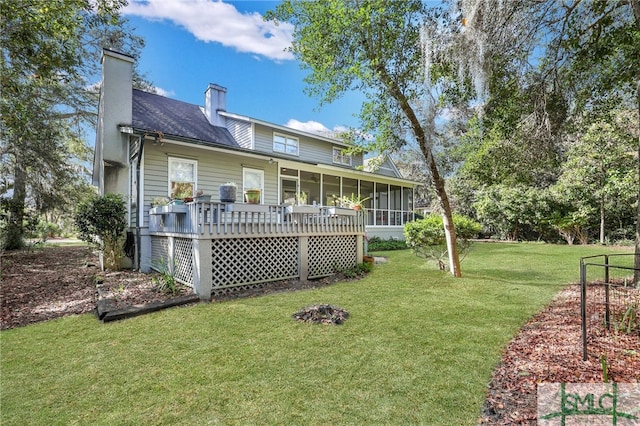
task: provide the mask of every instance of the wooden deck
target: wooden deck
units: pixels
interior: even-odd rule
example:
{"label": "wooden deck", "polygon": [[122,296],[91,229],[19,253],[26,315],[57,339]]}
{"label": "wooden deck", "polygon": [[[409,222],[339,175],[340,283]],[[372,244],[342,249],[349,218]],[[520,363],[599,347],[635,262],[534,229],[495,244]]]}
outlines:
{"label": "wooden deck", "polygon": [[180,236],[190,236],[194,238],[216,238],[297,235],[324,235],[365,234],[365,217],[363,212],[337,207],[295,206],[284,206],[232,203],[194,202],[181,205],[173,205],[157,207],[150,210],[149,231],[152,235],[156,234]]}

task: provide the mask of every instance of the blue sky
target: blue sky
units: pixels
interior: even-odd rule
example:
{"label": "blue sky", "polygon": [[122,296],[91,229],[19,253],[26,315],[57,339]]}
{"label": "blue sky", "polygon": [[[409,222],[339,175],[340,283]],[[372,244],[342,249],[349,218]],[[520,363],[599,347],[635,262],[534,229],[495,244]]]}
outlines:
{"label": "blue sky", "polygon": [[319,101],[303,93],[305,71],[301,70],[300,65],[286,49],[290,44],[293,27],[285,22],[277,27],[261,19],[266,11],[274,8],[279,3],[272,1],[158,0],[131,0],[123,12],[129,19],[137,34],[145,39],[146,44],[138,68],[158,89],[161,94],[176,99],[200,105],[204,105],[204,92],[209,83],[216,83],[227,88],[227,111],[306,131],[338,131],[347,126],[358,127],[358,119],[353,115],[358,114],[363,97],[354,92],[328,106],[319,107]]}

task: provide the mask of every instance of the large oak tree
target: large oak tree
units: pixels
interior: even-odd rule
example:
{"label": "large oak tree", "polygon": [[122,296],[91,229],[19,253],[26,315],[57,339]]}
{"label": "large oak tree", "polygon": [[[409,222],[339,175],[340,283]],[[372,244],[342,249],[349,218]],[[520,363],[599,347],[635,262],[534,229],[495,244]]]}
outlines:
{"label": "large oak tree", "polygon": [[294,38],[291,50],[304,67],[311,72],[306,79],[309,93],[320,98],[322,103],[329,103],[352,89],[366,94],[368,101],[363,104],[361,115],[363,132],[375,135],[375,140],[371,141],[377,151],[391,152],[403,145],[406,136],[411,134],[424,158],[442,213],[446,236],[450,270],[454,276],[462,276],[450,203],[445,187],[445,180],[434,155],[434,122],[433,109],[425,106],[434,100],[429,85],[425,83],[424,57],[422,31],[427,9],[420,0],[395,1],[375,0],[357,0],[295,1],[287,0],[277,6],[276,10],[267,14],[267,18],[290,22],[295,25]]}

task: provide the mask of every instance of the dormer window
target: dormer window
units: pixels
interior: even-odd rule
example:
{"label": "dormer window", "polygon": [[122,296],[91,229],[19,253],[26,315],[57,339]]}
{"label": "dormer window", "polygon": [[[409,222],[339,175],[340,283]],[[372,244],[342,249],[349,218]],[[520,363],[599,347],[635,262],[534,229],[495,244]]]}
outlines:
{"label": "dormer window", "polygon": [[293,137],[280,134],[274,133],[273,142],[273,151],[297,156],[299,153],[299,143],[298,139]]}
{"label": "dormer window", "polygon": [[350,166],[352,165],[352,156],[344,153],[342,148],[337,147],[333,147],[333,162],[337,164],[345,165]]}

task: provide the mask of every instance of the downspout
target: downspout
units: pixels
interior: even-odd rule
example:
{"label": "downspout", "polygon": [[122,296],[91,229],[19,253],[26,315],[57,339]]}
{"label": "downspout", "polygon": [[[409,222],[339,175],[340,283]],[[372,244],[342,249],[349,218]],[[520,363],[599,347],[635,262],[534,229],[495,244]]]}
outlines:
{"label": "downspout", "polygon": [[140,271],[141,267],[141,242],[140,217],[140,208],[141,204],[144,211],[144,205],[140,203],[144,201],[144,197],[140,190],[141,186],[140,179],[140,169],[145,137],[140,135],[138,137],[140,146],[138,152],[136,168],[136,185],[137,203],[135,219],[136,237],[136,241],[137,271]]}

